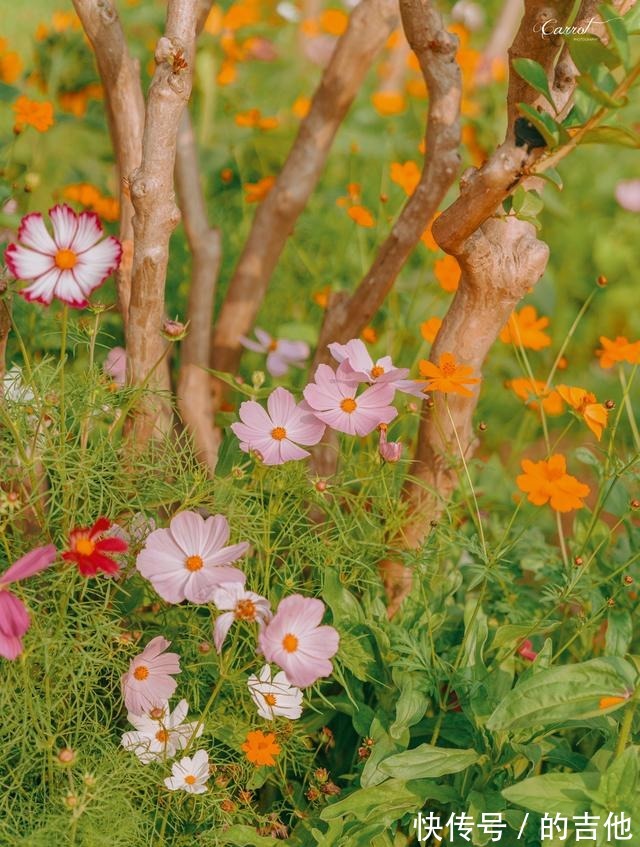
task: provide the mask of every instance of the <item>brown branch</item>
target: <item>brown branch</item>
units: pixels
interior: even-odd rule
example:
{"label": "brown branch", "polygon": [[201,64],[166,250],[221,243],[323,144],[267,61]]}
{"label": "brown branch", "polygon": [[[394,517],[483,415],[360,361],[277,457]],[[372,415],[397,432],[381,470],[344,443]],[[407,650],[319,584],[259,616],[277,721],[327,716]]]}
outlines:
{"label": "brown branch", "polygon": [[120,239],[123,245],[123,258],[117,277],[118,305],[125,327],[128,319],[133,249],[133,211],[127,179],[140,164],[144,118],[144,104],[138,62],[129,53],[122,27],[114,3],[108,0],[73,0],[74,6],[94,52],[106,99],[110,132],[119,174]]}
{"label": "brown branch", "polygon": [[[303,121],[285,164],[268,196],[257,209],[249,236],[230,283],[214,332],[211,361],[216,370],[232,372],[236,370],[241,352],[240,337],[248,333],[264,298],[269,280],[285,244],[319,179],[335,136],[374,58],[382,48],[396,19],[396,0],[362,0],[350,16],[349,26],[340,39],[313,98],[309,112]],[[216,380],[214,386],[218,403],[225,387]]]}
{"label": "brown branch", "polygon": [[461,93],[460,71],[456,61],[457,39],[445,29],[440,15],[428,0],[401,0],[400,5],[403,26],[410,46],[417,55],[429,94],[429,103],[425,137],[427,148],[419,184],[403,208],[387,238],[381,246],[371,267],[351,296],[334,299],[327,309],[311,373],[320,364],[329,361],[328,342],[345,342],[360,333],[380,307],[407,259],[412,252],[455,178],[460,161],[458,149],[460,139],[459,112]]}
{"label": "brown branch", "polygon": [[219,230],[210,228],[201,184],[196,143],[188,109],[182,115],[177,140],[175,175],[176,187],[183,223],[192,257],[192,268],[188,305],[188,333],[181,347],[181,360],[177,388],[177,401],[182,420],[193,437],[197,453],[202,462],[214,471],[219,443],[219,436],[213,425],[214,413],[209,374],[203,369],[208,368],[214,296],[221,256],[221,238]]}
{"label": "brown branch", "polygon": [[523,14],[523,0],[504,0],[502,7],[488,42],[480,59],[475,76],[475,82],[481,85],[488,84],[492,78],[492,66],[494,61],[498,60],[506,62],[508,57],[508,50],[513,41]]}
{"label": "brown branch", "polygon": [[170,236],[180,217],[173,195],[173,178],[179,122],[191,91],[195,50],[195,38],[199,4],[194,0],[169,0],[165,35],[159,39],[155,52],[156,68],[148,93],[142,149],[141,165],[130,177],[131,196],[135,210],[132,285],[127,334],[128,374],[130,384],[148,389],[134,410],[129,430],[137,447],[146,444],[155,431],[166,432],[172,421],[168,402],[152,392],[169,389],[168,370],[165,359],[166,345],[160,333],[164,315],[164,293]]}

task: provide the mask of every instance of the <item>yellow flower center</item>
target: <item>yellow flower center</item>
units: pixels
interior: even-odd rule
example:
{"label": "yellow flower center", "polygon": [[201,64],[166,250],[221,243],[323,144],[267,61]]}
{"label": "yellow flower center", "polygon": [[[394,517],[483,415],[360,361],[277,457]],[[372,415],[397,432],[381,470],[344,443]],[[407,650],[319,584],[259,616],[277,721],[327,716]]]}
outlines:
{"label": "yellow flower center", "polygon": [[282,427],[278,426],[273,429],[271,433],[272,438],[279,441],[285,439],[287,434],[286,435],[286,430]]}
{"label": "yellow flower center", "polygon": [[159,707],[154,707],[149,713],[150,717],[155,720],[160,720],[164,715],[164,709]]}
{"label": "yellow flower center", "polygon": [[282,643],[283,648],[289,653],[293,653],[297,650],[299,642],[297,637],[290,633],[289,633],[284,636]]}
{"label": "yellow flower center", "polygon": [[273,352],[277,349],[278,345],[278,341],[274,339],[275,340],[272,340],[268,346],[268,350],[269,352]]}
{"label": "yellow flower center", "polygon": [[94,552],[95,548],[95,543],[91,539],[87,538],[81,538],[75,543],[76,551],[80,554],[86,556],[90,555]]}
{"label": "yellow flower center", "polygon": [[357,407],[356,401],[352,398],[345,398],[340,405],[341,409],[349,414],[353,412]]}
{"label": "yellow flower center", "polygon": [[201,557],[197,555],[192,555],[187,558],[185,562],[185,568],[190,571],[193,572],[200,570],[203,566],[203,561]]}
{"label": "yellow flower center", "polygon": [[184,778],[185,783],[189,785],[194,785],[196,782],[196,777],[192,775],[188,774]]}
{"label": "yellow flower center", "polygon": [[237,620],[255,621],[256,616],[256,607],[254,601],[247,599],[238,601],[234,613]]}
{"label": "yellow flower center", "polygon": [[263,695],[266,703],[270,706],[275,706],[277,701],[275,695],[271,693],[266,693],[268,694]]}
{"label": "yellow flower center", "polygon": [[147,679],[149,675],[149,671],[146,666],[140,665],[134,671],[133,675],[136,680],[142,681]]}
{"label": "yellow flower center", "polygon": [[447,361],[440,365],[440,369],[443,375],[449,377],[454,375],[457,369],[456,365],[453,362]]}
{"label": "yellow flower center", "polygon": [[66,249],[59,249],[56,254],[55,259],[55,263],[58,268],[62,270],[69,270],[74,268],[77,262],[77,256],[74,251],[64,248]]}
{"label": "yellow flower center", "polygon": [[371,370],[371,377],[376,378],[384,374],[385,372],[384,368],[381,366],[375,365]]}
{"label": "yellow flower center", "polygon": [[155,736],[158,741],[162,743],[166,743],[169,739],[169,734],[166,730],[162,729],[157,732]]}

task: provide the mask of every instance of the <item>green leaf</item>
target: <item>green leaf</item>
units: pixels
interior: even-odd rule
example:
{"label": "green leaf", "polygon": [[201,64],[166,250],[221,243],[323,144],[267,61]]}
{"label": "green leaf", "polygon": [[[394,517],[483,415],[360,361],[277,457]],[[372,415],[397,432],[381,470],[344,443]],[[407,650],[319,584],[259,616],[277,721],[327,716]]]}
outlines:
{"label": "green leaf", "polygon": [[539,112],[534,108],[524,103],[518,103],[518,109],[522,115],[528,119],[538,130],[545,140],[549,147],[556,147],[559,142],[559,135],[560,125],[555,122],[551,116],[545,113]]}
{"label": "green leaf", "polygon": [[547,76],[545,70],[537,61],[527,58],[517,58],[512,61],[512,66],[519,76],[523,79],[533,88],[545,97],[551,106],[556,108],[550,92]]}
{"label": "green leaf", "polygon": [[592,38],[578,37],[569,37],[567,41],[571,55],[579,71],[583,74],[588,74],[599,66],[603,64],[611,70],[615,69],[620,63],[619,57],[602,43],[595,34]]}
{"label": "green leaf", "polygon": [[605,642],[604,655],[624,657],[630,648],[633,631],[633,626],[630,614],[627,610],[619,609],[609,609]]}
{"label": "green leaf", "polygon": [[598,7],[602,18],[608,32],[611,45],[620,59],[625,69],[628,69],[630,64],[630,53],[627,29],[623,18],[617,14],[616,10],[607,4],[603,3]]}
{"label": "green leaf", "polygon": [[0,102],[10,102],[16,99],[20,92],[16,87],[12,86],[0,81]]}
{"label": "green leaf", "polygon": [[423,717],[429,703],[429,699],[421,688],[421,681],[419,675],[399,672],[394,668],[393,678],[400,689],[400,695],[396,703],[396,718],[389,730],[390,736],[396,740],[400,740],[406,731]]}
{"label": "green leaf", "polygon": [[390,825],[408,812],[417,812],[424,804],[427,799],[445,803],[455,799],[457,794],[447,786],[442,786],[428,780],[409,780],[389,779],[384,784],[360,789],[327,806],[320,814],[322,820],[329,821],[348,816],[363,822],[371,822]]}
{"label": "green leaf", "polygon": [[472,749],[442,748],[427,744],[423,744],[415,748],[389,757],[380,764],[379,769],[384,773],[392,777],[409,774],[416,778],[436,778],[447,774],[458,773],[479,761],[481,755]]}
{"label": "green leaf", "polygon": [[634,148],[640,148],[640,136],[625,128],[604,125],[587,131],[581,139],[579,144],[606,144]]}
{"label": "green leaf", "polygon": [[[521,678],[488,719],[487,728],[491,730],[509,732],[536,727],[542,727],[559,722],[583,719],[603,714],[610,709],[601,707],[602,698],[628,698],[637,684],[637,674],[633,666],[619,657],[604,657],[573,665],[551,667],[527,678]],[[610,708],[622,705],[621,701]]]}
{"label": "green leaf", "polygon": [[333,615],[333,622],[337,626],[347,623],[365,623],[364,613],[358,601],[340,581],[339,572],[334,568],[326,568],[324,572],[324,582],[322,594]]}
{"label": "green leaf", "polygon": [[380,769],[380,763],[405,748],[408,740],[404,738],[404,744],[392,738],[383,726],[379,718],[375,717],[372,723],[369,733],[374,742],[370,755],[365,764],[360,780],[361,784],[364,788],[377,785],[386,780],[388,775]]}
{"label": "green leaf", "polygon": [[551,773],[532,777],[502,790],[503,797],[509,801],[540,814],[559,815],[569,817],[592,810],[594,800],[597,794],[600,781],[600,774],[596,772],[588,772],[580,774]]}
{"label": "green leaf", "polygon": [[588,75],[580,75],[577,79],[577,85],[579,89],[587,94],[597,102],[609,108],[619,108],[625,105],[627,101],[625,98],[617,100],[611,96]]}
{"label": "green leaf", "polygon": [[259,835],[253,827],[237,824],[224,831],[224,845],[238,845],[238,847],[273,847],[274,843],[274,838]]}

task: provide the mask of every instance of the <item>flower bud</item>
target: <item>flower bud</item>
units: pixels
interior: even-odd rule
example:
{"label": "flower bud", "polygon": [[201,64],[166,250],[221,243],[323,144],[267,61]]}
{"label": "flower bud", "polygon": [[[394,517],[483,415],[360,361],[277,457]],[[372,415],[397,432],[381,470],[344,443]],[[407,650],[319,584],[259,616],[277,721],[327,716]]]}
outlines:
{"label": "flower bud", "polygon": [[264,372],[259,370],[252,373],[252,384],[255,391],[259,390],[264,383],[266,378]]}
{"label": "flower bud", "polygon": [[401,442],[387,442],[387,427],[380,426],[380,432],[378,450],[381,457],[385,462],[395,463],[401,458],[402,450],[402,446]]}
{"label": "flower bud", "polygon": [[633,583],[633,578],[629,575],[625,575],[623,581],[625,585],[632,585]]}
{"label": "flower bud", "polygon": [[601,287],[605,287],[608,285],[608,281],[607,277],[603,275],[599,275],[596,281],[598,286]]}
{"label": "flower bud", "polygon": [[76,756],[76,752],[71,748],[65,747],[60,750],[57,757],[59,762],[63,764],[70,764],[75,760]]}
{"label": "flower bud", "polygon": [[165,339],[173,342],[181,340],[186,336],[187,332],[187,325],[186,325],[179,321],[167,319],[163,322],[162,329],[162,334]]}
{"label": "flower bud", "polygon": [[604,405],[607,410],[613,410],[615,407],[615,401],[614,401],[610,399],[604,402]]}
{"label": "flower bud", "polygon": [[574,565],[579,567],[583,565],[584,561],[582,557],[577,555],[574,559]]}

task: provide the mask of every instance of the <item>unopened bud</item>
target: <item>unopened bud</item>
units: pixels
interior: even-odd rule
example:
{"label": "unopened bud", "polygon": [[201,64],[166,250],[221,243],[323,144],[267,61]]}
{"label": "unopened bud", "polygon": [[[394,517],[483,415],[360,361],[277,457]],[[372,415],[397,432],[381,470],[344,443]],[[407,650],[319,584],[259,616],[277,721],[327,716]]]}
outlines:
{"label": "unopened bud", "polygon": [[633,578],[629,575],[625,575],[623,581],[625,585],[632,585],[633,583]]}
{"label": "unopened bud", "polygon": [[198,652],[204,655],[209,653],[212,649],[212,645],[208,642],[200,642],[198,645]]}
{"label": "unopened bud", "polygon": [[264,372],[257,370],[252,373],[252,383],[254,390],[259,390],[264,383],[266,378]]}
{"label": "unopened bud", "polygon": [[630,505],[631,509],[636,510],[640,508],[640,500],[635,498],[631,500]]}
{"label": "unopened bud", "polygon": [[614,598],[608,598],[607,601],[607,605],[609,608],[613,608],[616,604],[616,602]]}
{"label": "unopened bud", "polygon": [[584,562],[583,558],[580,556],[576,556],[574,559],[574,565],[577,566],[582,566]]}
{"label": "unopened bud", "polygon": [[230,183],[233,179],[234,174],[232,168],[223,168],[220,173],[220,177],[223,183]]}
{"label": "unopened bud", "polygon": [[83,782],[87,787],[91,788],[95,786],[97,781],[94,775],[90,773],[86,773],[83,777]]}
{"label": "unopened bud", "polygon": [[236,804],[232,800],[227,798],[221,802],[220,807],[222,811],[230,813],[236,811]]}
{"label": "unopened bud", "polygon": [[73,809],[77,807],[79,801],[77,796],[73,794],[69,793],[64,799],[64,803],[69,809]]}
{"label": "unopened bud", "polygon": [[483,421],[481,421],[478,425],[478,430],[482,432],[483,432],[487,430],[487,424]]}
{"label": "unopened bud", "polygon": [[381,193],[379,198],[381,203],[387,203],[389,198],[388,199],[388,195],[384,193]]}
{"label": "unopened bud", "polygon": [[187,335],[187,326],[181,322],[167,319],[163,322],[162,331],[163,337],[172,342],[181,340]]}
{"label": "unopened bud", "polygon": [[615,401],[609,399],[604,402],[604,405],[607,410],[612,410],[616,407]]}
{"label": "unopened bud", "polygon": [[76,759],[76,755],[75,751],[71,748],[65,747],[60,750],[57,757],[59,761],[64,764],[68,764],[72,763]]}
{"label": "unopened bud", "polygon": [[604,275],[599,275],[596,281],[598,286],[601,287],[606,287],[608,284],[608,280],[606,276]]}
{"label": "unopened bud", "polygon": [[314,486],[316,491],[320,493],[324,493],[328,488],[328,484],[326,480],[320,479],[316,481]]}

